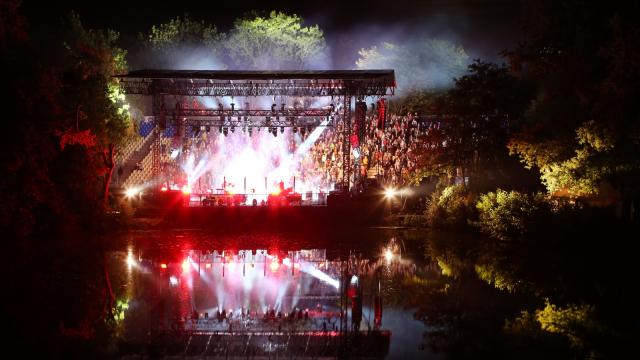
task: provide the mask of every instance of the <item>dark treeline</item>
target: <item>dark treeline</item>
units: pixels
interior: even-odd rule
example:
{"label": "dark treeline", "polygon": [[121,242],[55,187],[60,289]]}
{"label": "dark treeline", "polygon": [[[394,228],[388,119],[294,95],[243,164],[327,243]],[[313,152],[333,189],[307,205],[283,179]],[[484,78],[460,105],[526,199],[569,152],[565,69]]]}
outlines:
{"label": "dark treeline", "polygon": [[[420,172],[415,182],[430,180],[440,184],[427,202],[424,217],[433,231],[427,242],[427,258],[440,267],[443,278],[404,284],[421,296],[412,297],[420,318],[442,330],[427,333],[431,346],[454,357],[614,358],[631,351],[639,333],[632,265],[637,262],[638,215],[640,178],[640,113],[636,104],[640,88],[640,28],[634,18],[639,6],[575,1],[536,1],[528,3],[522,21],[526,36],[520,46],[504,52],[505,65],[469,60],[463,49],[448,42],[428,38],[406,44],[378,44],[361,51],[356,68],[397,67],[402,96],[391,103],[395,113],[448,114],[438,127],[424,134],[420,141]],[[326,59],[324,34],[318,26],[305,26],[301,18],[280,13],[246,15],[223,32],[212,25],[180,17],[150,28],[128,52],[119,47],[117,31],[85,29],[78,14],[69,14],[56,28],[35,31],[21,14],[18,1],[4,0],[0,2],[0,57],[10,92],[5,95],[6,137],[0,155],[4,173],[0,180],[0,222],[7,256],[4,262],[7,324],[20,351],[49,353],[51,357],[86,357],[86,353],[113,353],[115,299],[105,273],[105,250],[114,245],[101,236],[119,228],[108,187],[118,144],[135,127],[127,103],[110,76],[132,67],[214,68],[315,68]]]}
{"label": "dark treeline", "polygon": [[446,276],[444,280],[427,282],[421,286],[423,299],[413,304],[421,309],[417,316],[442,329],[426,334],[430,345],[454,357],[529,358],[619,358],[633,350],[639,334],[633,271],[637,256],[640,156],[640,112],[634,102],[639,93],[640,47],[637,37],[640,27],[633,15],[638,6],[614,4],[542,1],[528,4],[522,20],[526,36],[518,47],[504,52],[505,66],[474,61],[466,75],[456,79],[454,87],[446,92],[415,92],[395,103],[396,111],[447,114],[423,137],[421,171],[416,181],[435,180],[439,186],[427,201],[424,217],[432,232],[427,242],[427,256]]}

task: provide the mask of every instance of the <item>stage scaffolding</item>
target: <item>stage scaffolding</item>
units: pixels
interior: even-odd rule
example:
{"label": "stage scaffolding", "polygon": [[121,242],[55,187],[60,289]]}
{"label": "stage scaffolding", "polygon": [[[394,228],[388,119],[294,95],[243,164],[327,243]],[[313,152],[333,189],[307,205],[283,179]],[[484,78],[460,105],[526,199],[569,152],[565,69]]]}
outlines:
{"label": "stage scaffolding", "polygon": [[[306,129],[318,126],[338,126],[341,130],[342,189],[348,191],[355,167],[351,163],[352,112],[351,105],[353,97],[362,102],[366,97],[379,98],[394,94],[395,86],[394,70],[341,70],[319,71],[238,71],[150,70],[135,70],[118,76],[123,93],[152,96],[153,115],[156,123],[154,135],[152,168],[154,179],[158,179],[163,171],[160,157],[161,143],[166,127],[176,127],[176,136],[184,135],[186,127],[249,128],[301,127]],[[275,105],[270,109],[251,109],[238,107],[199,108],[188,105],[184,97],[258,97],[262,96],[301,97],[331,97],[336,103],[343,102],[342,112],[335,107],[286,109]],[[167,106],[169,98],[178,99],[173,106]]]}

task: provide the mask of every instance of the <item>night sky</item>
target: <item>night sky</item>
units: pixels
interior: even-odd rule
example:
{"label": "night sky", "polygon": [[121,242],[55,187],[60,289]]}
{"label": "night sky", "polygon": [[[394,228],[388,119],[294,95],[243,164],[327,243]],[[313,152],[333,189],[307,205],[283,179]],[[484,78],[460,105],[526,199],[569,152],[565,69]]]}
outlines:
{"label": "night sky", "polygon": [[350,64],[355,58],[357,49],[370,46],[382,40],[398,41],[407,36],[423,33],[428,36],[447,39],[464,46],[471,57],[495,61],[499,60],[498,54],[501,50],[512,47],[518,42],[520,32],[518,21],[520,10],[520,0],[392,0],[307,1],[291,0],[274,2],[262,1],[233,1],[171,2],[167,4],[157,0],[153,1],[104,1],[68,0],[57,1],[55,7],[43,6],[40,2],[25,0],[21,8],[32,27],[43,27],[52,26],[71,10],[78,12],[86,26],[96,28],[111,28],[121,32],[124,47],[134,43],[138,33],[147,31],[153,25],[159,24],[180,15],[188,14],[193,18],[215,24],[220,31],[226,31],[232,26],[234,19],[253,10],[264,12],[279,10],[300,15],[305,19],[307,24],[318,24],[324,31],[328,44],[334,51],[345,52],[342,64]]}

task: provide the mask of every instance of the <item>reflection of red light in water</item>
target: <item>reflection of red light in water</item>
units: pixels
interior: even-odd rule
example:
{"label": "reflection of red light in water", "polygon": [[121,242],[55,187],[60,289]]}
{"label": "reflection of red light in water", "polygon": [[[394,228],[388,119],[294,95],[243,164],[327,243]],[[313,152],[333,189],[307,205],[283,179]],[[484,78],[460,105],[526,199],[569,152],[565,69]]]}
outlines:
{"label": "reflection of red light in water", "polygon": [[279,264],[277,258],[271,261],[270,268],[272,272],[276,272],[278,270],[279,266]]}
{"label": "reflection of red light in water", "polygon": [[182,268],[183,272],[187,272],[189,270],[190,266],[190,264],[189,259],[185,259],[182,263]]}
{"label": "reflection of red light in water", "polygon": [[160,269],[167,269],[167,264],[165,263],[161,263],[160,267],[162,268]]}

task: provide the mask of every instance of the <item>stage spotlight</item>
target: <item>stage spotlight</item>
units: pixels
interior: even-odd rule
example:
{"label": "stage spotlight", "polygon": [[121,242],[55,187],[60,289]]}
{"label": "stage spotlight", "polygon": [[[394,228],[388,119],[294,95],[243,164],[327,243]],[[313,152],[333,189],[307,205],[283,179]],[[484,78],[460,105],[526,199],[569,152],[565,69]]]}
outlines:
{"label": "stage spotlight", "polygon": [[397,193],[398,193],[396,189],[392,188],[386,188],[384,192],[385,197],[389,199],[395,197]]}
{"label": "stage spotlight", "polygon": [[391,249],[387,248],[384,253],[384,256],[387,262],[391,262],[393,259],[394,255]]}
{"label": "stage spotlight", "polygon": [[140,189],[136,188],[129,188],[125,190],[125,195],[127,198],[131,198],[139,194],[140,193]]}
{"label": "stage spotlight", "polygon": [[235,126],[232,126],[231,128],[231,132],[234,133],[235,131]]}
{"label": "stage spotlight", "polygon": [[211,128],[208,124],[206,127],[205,125],[205,130],[208,134],[210,132]]}
{"label": "stage spotlight", "polygon": [[284,112],[285,110],[285,103],[281,103],[281,111]]}
{"label": "stage spotlight", "polygon": [[272,114],[273,113],[277,112],[276,111],[276,107],[277,107],[276,103],[273,103],[271,107]]}
{"label": "stage spotlight", "polygon": [[297,127],[293,127],[292,130],[293,133],[297,133],[298,132],[298,128]]}
{"label": "stage spotlight", "polygon": [[283,134],[284,132],[284,128],[285,130],[284,126],[281,126],[280,129],[280,133]]}
{"label": "stage spotlight", "polygon": [[223,132],[223,128],[221,125],[218,129],[220,134],[221,133]]}
{"label": "stage spotlight", "polygon": [[234,111],[235,104],[233,103],[231,103],[230,106],[231,106],[231,110]]}
{"label": "stage spotlight", "polygon": [[228,135],[228,128],[224,127],[222,129],[223,134],[226,136]]}
{"label": "stage spotlight", "polygon": [[270,268],[272,272],[276,272],[278,270],[279,266],[279,264],[277,258],[274,258],[271,263],[270,266]]}
{"label": "stage spotlight", "polygon": [[181,265],[183,273],[184,272],[188,272],[190,268],[190,265],[189,258],[185,259],[184,259]]}
{"label": "stage spotlight", "polygon": [[248,127],[248,135],[251,136],[252,136],[252,128],[250,127]]}

